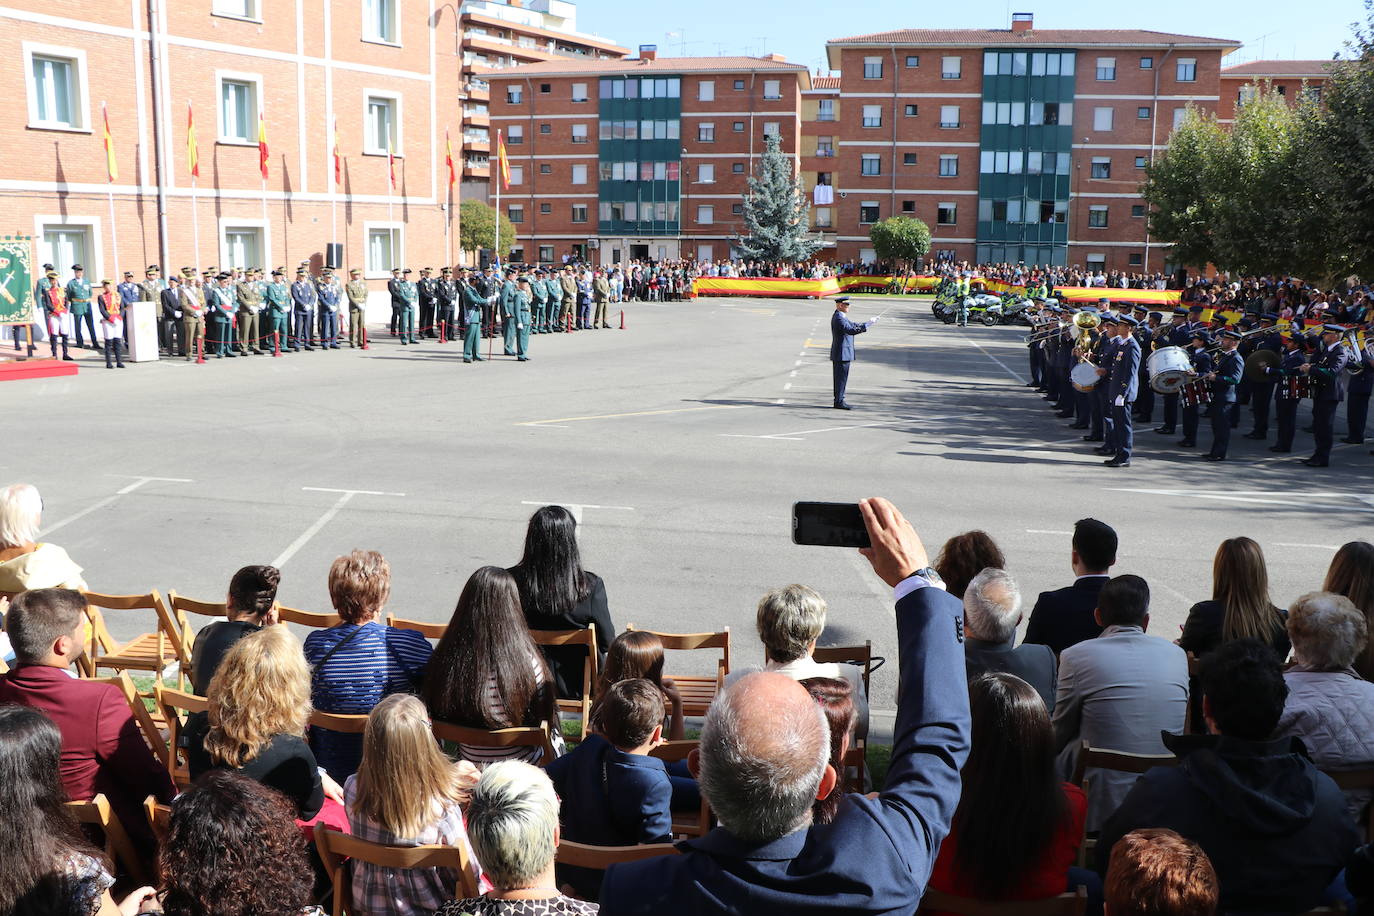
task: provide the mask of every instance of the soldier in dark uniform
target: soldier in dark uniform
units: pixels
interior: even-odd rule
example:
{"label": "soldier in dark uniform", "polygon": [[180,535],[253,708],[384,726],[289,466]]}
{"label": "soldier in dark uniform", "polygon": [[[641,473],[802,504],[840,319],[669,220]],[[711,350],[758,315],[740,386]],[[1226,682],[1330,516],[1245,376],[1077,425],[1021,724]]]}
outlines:
{"label": "soldier in dark uniform", "polygon": [[1303,350],[1303,336],[1300,331],[1290,330],[1283,331],[1281,338],[1284,349],[1279,366],[1267,369],[1268,381],[1275,390],[1275,415],[1277,427],[1277,441],[1269,450],[1281,454],[1291,452],[1296,428],[1296,420],[1300,399],[1294,380],[1304,375],[1300,369],[1308,359]]}
{"label": "soldier in dark uniform", "polygon": [[[168,278],[169,286],[160,293],[160,303],[161,323],[166,325],[168,329],[166,335],[169,348],[167,353],[168,357],[178,355],[187,356],[187,350],[182,326],[184,301],[181,286],[181,278],[172,273]],[[123,318],[122,300],[117,311],[120,316],[119,322],[122,328]],[[177,341],[181,341],[181,347],[177,346]]]}
{"label": "soldier in dark uniform", "polygon": [[1157,336],[1160,332],[1163,318],[1162,313],[1150,311],[1141,325],[1137,328],[1137,338],[1141,346],[1141,353],[1138,394],[1135,411],[1135,421],[1147,425],[1152,422],[1155,398],[1155,393],[1149,384],[1148,356],[1153,352]]}
{"label": "soldier in dark uniform", "polygon": [[[1026,343],[1028,348],[1028,360],[1030,380],[1026,383],[1027,387],[1039,390],[1044,390],[1044,351],[1041,345],[1042,341],[1035,339],[1028,339]],[[1031,314],[1032,320],[1032,329],[1034,330],[1044,313],[1044,305],[1037,302],[1035,309]]]}
{"label": "soldier in dark uniform", "polygon": [[314,311],[318,298],[316,289],[305,268],[300,268],[290,290],[293,308],[293,345],[307,351],[314,351]]}
{"label": "soldier in dark uniform", "polygon": [[409,268],[403,268],[402,273],[402,279],[399,285],[400,294],[404,305],[399,314],[399,329],[402,345],[419,343],[416,334],[416,316],[418,300],[418,294],[416,283],[410,279],[412,272]]}
{"label": "soldier in dark uniform", "polygon": [[455,304],[459,298],[459,289],[453,278],[451,268],[445,266],[441,271],[441,277],[434,282],[436,321],[437,326],[442,329],[441,338],[446,341],[455,339]]}
{"label": "soldier in dark uniform", "polygon": [[339,349],[339,316],[343,298],[343,290],[330,268],[324,268],[316,285],[318,308],[318,321],[321,349]]}
{"label": "soldier in dark uniform", "polygon": [[[1076,393],[1070,382],[1070,374],[1077,357],[1075,353],[1073,326],[1069,323],[1061,329],[1056,339],[1057,344],[1051,365],[1058,379],[1059,398],[1055,406],[1057,410],[1056,416],[1063,418],[1075,417]],[[1080,426],[1075,422],[1070,428],[1087,428],[1085,424]],[[1065,311],[1062,317],[1070,318],[1072,313]]]}
{"label": "soldier in dark uniform", "polygon": [[1340,343],[1344,328],[1334,323],[1322,326],[1322,349],[1317,360],[1306,367],[1307,375],[1312,379],[1313,393],[1313,430],[1315,445],[1314,454],[1302,462],[1309,467],[1328,467],[1334,438],[1334,417],[1340,402],[1344,400],[1346,387],[1346,369],[1350,359],[1349,351]]}
{"label": "soldier in dark uniform", "polygon": [[1361,351],[1351,351],[1351,370],[1360,370],[1349,378],[1347,393],[1347,414],[1348,434],[1342,441],[1348,444],[1360,444],[1364,443],[1371,394],[1374,390],[1374,338],[1370,338]]}
{"label": "soldier in dark uniform", "polygon": [[209,323],[211,330],[211,347],[216,358],[235,358],[231,331],[234,316],[237,310],[237,302],[235,290],[230,284],[230,277],[228,273],[221,272],[215,277],[216,282],[206,290],[206,299],[209,312]]}
{"label": "soldier in dark uniform", "polygon": [[438,338],[435,322],[437,299],[436,286],[437,282],[430,267],[420,269],[420,278],[416,284],[419,312],[418,333],[420,337],[431,338]]}
{"label": "soldier in dark uniform", "polygon": [[82,333],[84,323],[89,332],[90,341],[89,348],[94,350],[99,348],[99,340],[96,335],[92,307],[92,284],[84,278],[84,270],[81,264],[72,265],[73,277],[66,285],[65,290],[68,306],[73,319],[77,348],[84,348]]}
{"label": "soldier in dark uniform", "polygon": [[[1195,379],[1199,379],[1211,373],[1213,366],[1211,354],[1207,350],[1212,341],[1210,333],[1201,328],[1194,331],[1190,341],[1188,353]],[[1182,406],[1182,439],[1177,443],[1180,447],[1189,448],[1196,447],[1197,433],[1201,408],[1198,404]]]}
{"label": "soldier in dark uniform", "polygon": [[389,326],[391,336],[396,337],[402,311],[409,306],[403,294],[402,283],[402,268],[396,267],[391,270],[392,277],[387,281],[387,289],[390,297],[391,315]]}
{"label": "soldier in dark uniform", "polygon": [[[1113,448],[1106,435],[1106,410],[1105,387],[1100,384],[1082,395],[1086,403],[1088,421],[1090,425],[1088,434],[1083,437],[1084,441],[1104,443],[1098,448],[1103,451]],[[1116,315],[1104,311],[1109,304],[1106,300],[1102,300],[1101,306],[1104,313],[1093,344],[1091,360],[1096,366],[1103,367],[1109,365],[1116,346],[1115,339]]]}
{"label": "soldier in dark uniform", "polygon": [[1139,366],[1141,359],[1140,342],[1133,336],[1137,323],[1134,317],[1123,315],[1117,323],[1118,336],[1107,375],[1099,385],[1106,388],[1106,403],[1111,419],[1109,440],[1116,451],[1103,463],[1109,467],[1129,467],[1133,448],[1133,417],[1132,406],[1140,387]]}
{"label": "soldier in dark uniform", "polygon": [[[1171,322],[1167,330],[1167,336],[1161,336],[1160,346],[1174,346],[1188,348],[1195,329],[1188,320],[1189,311],[1181,306],[1173,310]],[[1170,435],[1175,432],[1178,417],[1179,403],[1179,393],[1162,395],[1163,413],[1161,426],[1153,431],[1158,434]]]}
{"label": "soldier in dark uniform", "polygon": [[[1254,440],[1263,440],[1267,438],[1270,408],[1274,400],[1274,382],[1267,372],[1265,378],[1249,382],[1254,428],[1243,437]],[[1251,353],[1263,350],[1281,354],[1284,348],[1276,325],[1278,318],[1277,314],[1269,312],[1261,315],[1259,321],[1265,332],[1254,335]]]}
{"label": "soldier in dark uniform", "polygon": [[1243,377],[1244,363],[1237,350],[1242,335],[1237,331],[1228,329],[1220,333],[1221,350],[1218,355],[1215,369],[1209,374],[1212,385],[1212,402],[1209,406],[1213,437],[1211,449],[1203,458],[1208,461],[1221,461],[1226,459],[1233,425],[1233,415],[1238,409],[1236,388]]}

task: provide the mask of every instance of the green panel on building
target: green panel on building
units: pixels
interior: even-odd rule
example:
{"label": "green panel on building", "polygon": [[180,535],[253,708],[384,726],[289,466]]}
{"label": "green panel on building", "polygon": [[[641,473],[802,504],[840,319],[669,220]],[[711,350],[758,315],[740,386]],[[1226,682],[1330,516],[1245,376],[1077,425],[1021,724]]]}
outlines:
{"label": "green panel on building", "polygon": [[679,233],[680,220],[679,205],[681,169],[681,77],[650,75],[601,78],[599,103],[598,222],[601,235],[654,236]]}

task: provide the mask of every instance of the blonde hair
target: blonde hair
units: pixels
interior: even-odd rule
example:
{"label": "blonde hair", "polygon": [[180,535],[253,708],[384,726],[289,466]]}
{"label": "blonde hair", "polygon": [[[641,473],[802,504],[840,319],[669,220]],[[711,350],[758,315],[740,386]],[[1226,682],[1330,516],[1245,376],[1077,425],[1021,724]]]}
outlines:
{"label": "blonde hair", "polygon": [[559,825],[559,799],[545,771],[522,761],[506,760],[491,764],[483,773],[472,794],[467,827],[469,840],[486,876],[499,891],[530,887],[553,861],[556,853],[555,833]]}
{"label": "blonde hair", "polygon": [[1253,638],[1271,646],[1283,627],[1282,618],[1276,612],[1270,599],[1267,569],[1260,544],[1244,536],[1224,540],[1218,547],[1213,566],[1213,600],[1221,604],[1223,609],[1222,638],[1226,641],[1243,638]]}
{"label": "blonde hair", "polygon": [[12,484],[0,491],[0,549],[20,546],[35,542],[38,536],[43,504],[38,490],[30,484]]}
{"label": "blonde hair", "polygon": [[336,558],[329,571],[328,588],[334,609],[346,623],[363,623],[376,616],[388,600],[390,591],[390,567],[383,555],[376,551],[353,550],[350,554]]}
{"label": "blonde hair", "polygon": [[225,656],[207,690],[210,728],[203,745],[212,758],[228,766],[237,768],[252,760],[277,735],[303,736],[310,713],[310,676],[300,643],[285,626],[276,625],[267,627],[238,641]]}
{"label": "blonde hair", "polygon": [[451,803],[467,804],[473,780],[442,752],[431,731],[431,720],[423,703],[414,695],[394,694],[383,699],[369,714],[364,734],[362,760],[356,776],[352,813],[366,817],[398,837],[416,837]]}

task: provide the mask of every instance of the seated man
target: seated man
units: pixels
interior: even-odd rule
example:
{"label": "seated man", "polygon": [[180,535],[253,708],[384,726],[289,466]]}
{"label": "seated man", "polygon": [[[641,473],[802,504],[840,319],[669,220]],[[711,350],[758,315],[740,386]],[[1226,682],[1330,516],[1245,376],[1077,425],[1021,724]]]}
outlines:
{"label": "seated man", "polygon": [[209,684],[225,655],[239,639],[258,631],[264,626],[278,623],[275,601],[281,572],[273,566],[246,566],[237,571],[231,580],[226,598],[227,620],[213,622],[196,633],[192,656],[192,681],[194,693],[206,697]]}
{"label": "seated man", "polygon": [[1015,581],[1004,569],[990,568],[981,571],[972,579],[964,594],[966,671],[970,681],[986,672],[1005,672],[1013,674],[1030,684],[1040,695],[1048,711],[1053,713],[1055,696],[1056,658],[1048,646],[1029,643],[1014,647],[1017,626],[1021,620],[1021,596]]}
{"label": "seated man", "polygon": [[1282,714],[1287,693],[1280,662],[1270,649],[1254,639],[1233,640],[1203,658],[1199,677],[1207,735],[1169,736],[1168,745],[1181,758],[1177,767],[1157,767],[1142,775],[1103,829],[1098,847],[1098,871],[1111,871],[1110,853],[1120,836],[1141,827],[1166,827],[1198,843],[1211,861],[1220,881],[1220,911],[1304,912],[1322,904],[1324,891],[1345,865],[1362,837],[1348,814],[1342,791],[1306,757],[1300,741],[1289,737],[1270,739]]}
{"label": "seated man", "polygon": [[[650,681],[641,678],[617,682],[609,688],[596,709],[596,732],[567,754],[548,765],[547,771],[562,802],[561,818],[564,839],[600,846],[617,846],[671,842],[671,814],[672,784],[663,761],[648,754],[661,742],[665,709],[662,691]],[[582,895],[594,899],[600,891],[601,872],[578,869],[560,869],[560,880],[570,881]]]}
{"label": "seated man", "polygon": [[1098,593],[1108,580],[1110,567],[1115,564],[1119,540],[1114,529],[1102,522],[1089,518],[1075,523],[1070,561],[1076,578],[1071,586],[1040,594],[1031,612],[1024,642],[1048,645],[1057,656],[1070,646],[1098,635],[1102,628],[1094,618]]}
{"label": "seated man", "polygon": [[721,823],[706,836],[680,844],[681,855],[614,865],[605,873],[600,912],[606,916],[625,914],[808,914],[822,911],[861,914],[910,914],[917,908],[959,798],[961,768],[969,751],[970,718],[963,658],[960,600],[932,585],[926,552],[912,527],[886,499],[868,499],[860,503],[872,546],[862,550],[881,579],[894,588],[901,677],[891,765],[885,790],[875,798],[847,795],[829,825],[812,824],[812,802],[828,795],[838,778],[829,763],[830,737],[825,715],[800,684],[774,671],[749,674],[725,689],[707,713],[699,749],[689,761]]}
{"label": "seated man", "polygon": [[[1095,748],[1141,754],[1166,754],[1160,732],[1183,732],[1188,692],[1187,657],[1181,648],[1162,638],[1147,636],[1149,588],[1139,576],[1123,575],[1110,580],[1100,591],[1095,618],[1104,629],[1099,637],[1071,646],[1061,655],[1053,720],[1063,777],[1072,779],[1081,742]],[[1115,809],[1137,778],[1131,773],[1090,769],[1088,831],[1095,831]]]}
{"label": "seated man", "polygon": [[0,678],[0,704],[11,703],[37,708],[53,720],[62,734],[61,773],[64,789],[71,800],[86,800],[103,793],[141,853],[150,859],[156,847],[141,804],[148,795],[169,803],[176,793],[167,770],[148,748],[122,691],[114,685],[74,679],[66,670],[84,654],[85,602],[79,591],[52,588],[28,591],[14,598],[4,624],[16,653],[17,665]]}
{"label": "seated man", "polygon": [[1209,859],[1198,845],[1168,829],[1143,829],[1130,833],[1118,840],[1111,852],[1111,863],[1105,879],[1104,907],[1106,916],[1212,916],[1216,913],[1219,893],[1217,877]]}

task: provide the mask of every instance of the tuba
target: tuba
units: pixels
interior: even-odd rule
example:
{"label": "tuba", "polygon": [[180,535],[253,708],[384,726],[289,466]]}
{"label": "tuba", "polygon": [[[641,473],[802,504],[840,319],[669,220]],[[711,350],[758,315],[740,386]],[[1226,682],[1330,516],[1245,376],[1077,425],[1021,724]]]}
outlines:
{"label": "tuba", "polygon": [[1085,354],[1091,351],[1093,342],[1091,333],[1101,324],[1101,318],[1095,310],[1083,309],[1074,314],[1072,323],[1077,332],[1076,348]]}

